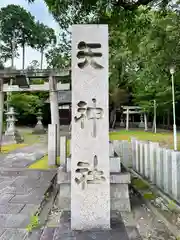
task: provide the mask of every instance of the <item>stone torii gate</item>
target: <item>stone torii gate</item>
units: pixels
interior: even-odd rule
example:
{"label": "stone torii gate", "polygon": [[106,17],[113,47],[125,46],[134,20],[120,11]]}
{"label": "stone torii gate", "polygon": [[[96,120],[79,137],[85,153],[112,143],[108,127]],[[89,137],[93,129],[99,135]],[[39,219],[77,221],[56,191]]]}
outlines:
{"label": "stone torii gate", "polygon": [[[0,70],[0,144],[2,140],[3,127],[3,123],[4,101],[4,93],[13,92],[26,92],[45,91],[49,91],[50,99],[51,119],[51,123],[57,125],[57,154],[59,157],[60,143],[59,144],[60,139],[59,135],[60,129],[59,113],[58,106],[58,91],[63,90],[70,90],[70,83],[61,83],[62,79],[70,77],[70,69],[65,69],[61,70],[59,69],[55,70],[55,69],[32,70],[19,70],[9,69]],[[30,84],[32,79],[39,79],[44,79],[44,84],[38,84],[32,85]],[[12,85],[9,85],[11,81]]]}
{"label": "stone torii gate", "polygon": [[[148,130],[147,123],[147,116],[145,112],[141,110],[143,109],[142,108],[138,106],[122,106],[123,110],[123,114],[127,115],[126,116],[126,129],[128,132],[129,128],[129,115],[132,114],[140,114],[140,122],[139,127],[141,128],[145,128],[145,132],[146,131]],[[143,120],[143,113],[144,115],[144,123]]]}

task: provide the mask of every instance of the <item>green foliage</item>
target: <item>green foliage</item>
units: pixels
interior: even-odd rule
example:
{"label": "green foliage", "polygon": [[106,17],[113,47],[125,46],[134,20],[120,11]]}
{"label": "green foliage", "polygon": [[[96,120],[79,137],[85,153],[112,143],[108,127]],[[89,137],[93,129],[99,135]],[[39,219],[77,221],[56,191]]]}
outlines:
{"label": "green foliage", "polygon": [[175,211],[177,208],[176,204],[173,200],[169,202],[168,205],[168,209],[172,210],[170,211]]}
{"label": "green foliage", "polygon": [[37,112],[39,108],[41,108],[43,106],[43,102],[42,101],[37,94],[19,93],[13,93],[11,97],[10,104],[10,105],[14,107],[19,115],[20,116],[24,115],[23,116],[25,117],[32,114],[32,115],[36,115]]}
{"label": "green foliage", "polygon": [[[159,6],[164,9],[168,4],[169,0],[162,0],[157,2],[157,0],[147,0],[127,1],[115,0],[117,1],[111,0],[110,1],[104,0],[86,0],[82,1],[76,0],[73,1],[69,0],[63,0],[61,1],[57,0],[51,1],[53,0],[44,0],[50,11],[53,15],[56,20],[60,24],[61,28],[66,29],[73,24],[90,23],[88,22],[101,23],[109,23],[107,22],[115,23],[119,16],[119,12],[121,12],[121,10],[125,10],[126,12],[131,11],[135,11],[139,6],[154,5]],[[26,0],[31,3],[37,0]]]}
{"label": "green foliage", "polygon": [[33,215],[32,217],[31,215],[30,223],[26,228],[27,231],[30,232],[34,229],[38,228],[39,226],[39,217],[35,215]]}
{"label": "green foliage", "polygon": [[27,68],[29,70],[36,70],[40,68],[40,65],[38,61],[37,60],[33,60],[29,65]]}

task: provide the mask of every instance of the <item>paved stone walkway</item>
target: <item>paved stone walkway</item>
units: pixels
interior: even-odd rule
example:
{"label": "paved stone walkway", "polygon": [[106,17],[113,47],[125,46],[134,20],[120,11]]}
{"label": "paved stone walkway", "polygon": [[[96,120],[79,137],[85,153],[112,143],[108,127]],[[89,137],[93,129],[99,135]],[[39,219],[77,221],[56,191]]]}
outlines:
{"label": "paved stone walkway", "polygon": [[4,171],[0,171],[0,240],[19,240],[28,239],[27,237],[28,233],[26,229],[28,225],[31,221],[31,216],[35,214],[40,207],[44,199],[45,194],[52,184],[52,180],[56,174],[56,171],[44,171],[30,170],[10,171],[6,170]]}
{"label": "paved stone walkway", "polygon": [[120,214],[117,214],[114,212],[111,213],[111,230],[97,231],[99,230],[85,231],[86,232],[80,231],[73,231],[71,230],[70,221],[70,213],[68,212],[63,212],[60,218],[60,220],[58,224],[59,226],[55,228],[51,227],[46,227],[43,232],[40,238],[40,240],[45,240],[49,239],[54,240],[95,240],[93,239],[102,240],[142,240],[136,228],[137,227],[125,227],[125,226],[122,219]]}
{"label": "paved stone walkway", "polygon": [[0,155],[0,167],[3,168],[25,168],[27,167],[37,160],[41,158],[46,154],[47,154],[47,144],[37,143],[36,144],[29,146],[23,148],[17,149],[8,154],[4,154]]}

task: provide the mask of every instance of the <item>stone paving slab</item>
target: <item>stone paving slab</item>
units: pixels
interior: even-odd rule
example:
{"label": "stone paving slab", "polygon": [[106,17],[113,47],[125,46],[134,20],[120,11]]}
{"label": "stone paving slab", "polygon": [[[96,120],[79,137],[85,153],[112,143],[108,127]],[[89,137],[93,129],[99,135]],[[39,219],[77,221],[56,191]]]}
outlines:
{"label": "stone paving slab", "polygon": [[0,239],[8,239],[20,240],[24,238],[24,231],[20,231],[20,229],[25,229],[30,221],[30,217],[36,213],[44,199],[45,194],[52,184],[52,181],[56,174],[56,171],[50,171],[29,170],[11,171],[8,170],[4,171],[0,171],[0,180],[1,178],[0,187],[0,235]]}
{"label": "stone paving slab", "polygon": [[64,212],[61,216],[58,224],[59,226],[54,228],[52,227],[46,227],[43,232],[41,236],[40,240],[50,240],[48,239],[57,240],[95,240],[93,239],[100,240],[142,240],[136,228],[137,227],[125,227],[125,226],[122,219],[120,214],[116,214],[115,212],[112,213],[111,218],[111,230],[94,230],[96,229],[89,231],[73,231],[71,230],[70,221],[70,213],[68,212]]}
{"label": "stone paving slab", "polygon": [[3,234],[0,234],[0,240],[23,240],[27,239],[27,232],[26,230],[18,229],[3,229]]}

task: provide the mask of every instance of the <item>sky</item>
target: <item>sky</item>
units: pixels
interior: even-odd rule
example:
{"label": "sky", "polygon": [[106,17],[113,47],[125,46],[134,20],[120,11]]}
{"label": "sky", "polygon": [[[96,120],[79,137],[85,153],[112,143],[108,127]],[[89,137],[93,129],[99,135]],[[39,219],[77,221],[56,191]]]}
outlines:
{"label": "sky", "polygon": [[[35,3],[31,4],[27,4],[29,3],[25,0],[0,0],[0,8],[5,7],[10,4],[20,5],[21,6],[31,13],[35,18],[37,20],[54,29],[57,34],[58,34],[58,29],[59,29],[58,25],[48,11],[48,9],[43,0],[36,0]],[[26,68],[32,61],[33,60],[38,60],[40,63],[40,53],[37,51],[29,47],[26,47],[25,67]],[[20,47],[19,51],[20,57],[19,55],[18,59],[15,59],[15,65],[17,69],[21,69],[22,67],[22,50]],[[44,57],[44,62],[43,67],[46,68],[46,62]],[[7,67],[11,65],[9,60],[6,64]]]}

